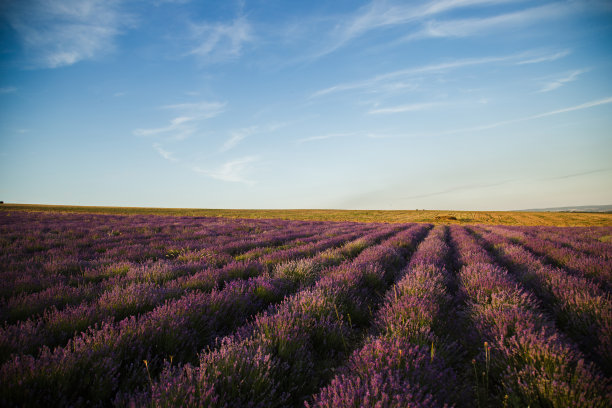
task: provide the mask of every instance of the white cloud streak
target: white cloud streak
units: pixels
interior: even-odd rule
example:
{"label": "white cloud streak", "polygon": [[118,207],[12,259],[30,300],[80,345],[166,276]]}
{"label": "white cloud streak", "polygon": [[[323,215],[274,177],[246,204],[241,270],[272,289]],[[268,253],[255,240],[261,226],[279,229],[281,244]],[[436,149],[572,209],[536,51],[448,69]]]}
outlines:
{"label": "white cloud streak", "polygon": [[256,125],[239,129],[229,131],[229,137],[223,144],[219,152],[224,152],[232,149],[235,147],[245,139],[256,134],[269,133],[273,132],[287,125],[286,123],[272,123],[274,124],[262,125]]}
{"label": "white cloud streak", "polygon": [[174,155],[173,153],[166,150],[158,143],[153,143],[153,148],[165,159],[172,162],[177,162],[178,160]]}
{"label": "white cloud streak", "polygon": [[490,30],[497,30],[527,25],[541,20],[555,18],[568,13],[571,8],[566,4],[551,3],[543,6],[531,8],[519,11],[487,17],[463,19],[453,19],[441,21],[431,20],[424,22],[424,27],[420,30],[400,40],[401,41],[407,41],[428,38],[461,37],[465,37],[470,36]]}
{"label": "white cloud streak", "polygon": [[588,69],[582,69],[580,70],[576,70],[571,72],[563,77],[550,82],[543,86],[538,92],[543,93],[552,91],[557,89],[570,82],[574,81],[582,74],[588,71]]}
{"label": "white cloud streak", "polygon": [[26,51],[30,56],[34,68],[56,68],[71,65],[83,60],[94,59],[111,51],[114,47],[114,39],[126,28],[134,24],[133,18],[120,10],[121,1],[115,0],[34,0],[11,2],[6,11],[6,17],[9,24],[17,33]]}
{"label": "white cloud streak", "polygon": [[187,103],[168,105],[163,106],[163,109],[176,110],[185,112],[186,115],[195,117],[201,119],[205,119],[214,117],[218,115],[224,111],[226,103],[222,102],[214,102],[202,101],[204,102]]}
{"label": "white cloud streak", "polygon": [[249,165],[259,160],[258,156],[248,156],[246,157],[240,158],[226,162],[214,170],[203,169],[197,166],[193,166],[193,170],[198,173],[205,175],[211,178],[227,182],[242,183],[249,185],[255,184],[256,182],[249,179],[244,175],[249,169]]}
{"label": "white cloud streak", "polygon": [[[500,56],[460,59],[451,61],[394,71],[376,76],[362,81],[338,84],[315,92],[310,97],[315,98],[334,93],[358,90],[363,90],[387,84],[391,81],[401,78],[445,72],[462,68],[490,64],[512,62],[516,64],[524,63],[525,59],[533,60],[533,52],[527,52],[523,53]],[[542,55],[537,57],[542,62],[546,61],[555,56],[546,55]]]}
{"label": "white cloud streak", "polygon": [[312,136],[304,138],[298,139],[297,143],[301,144],[331,139],[351,137],[352,138],[356,138],[360,137],[374,139],[395,138],[399,136],[395,134],[378,133],[368,132],[346,132],[344,133],[332,133],[321,135]]}
{"label": "white cloud streak", "polygon": [[553,116],[569,112],[582,110],[612,103],[612,97],[608,97],[606,98],[600,99],[569,107],[556,110],[533,115],[520,118],[503,121],[469,128],[457,129],[441,133],[440,135],[446,135],[479,131],[491,129],[511,124],[527,121]]}
{"label": "white cloud streak", "polygon": [[7,87],[4,87],[0,88],[0,94],[7,94],[14,93],[18,90],[16,89],[18,88],[11,86]]}
{"label": "white cloud streak", "polygon": [[243,129],[239,130],[230,132],[230,138],[225,141],[221,149],[222,152],[227,151],[233,148],[237,145],[244,139],[248,136],[253,133],[252,129]]}
{"label": "white cloud streak", "polygon": [[241,55],[245,44],[254,41],[252,26],[245,17],[239,17],[229,24],[219,23],[213,24],[209,23],[193,24],[191,28],[192,35],[197,44],[188,54],[197,56],[205,63],[216,63],[225,61],[235,59]]}
{"label": "white cloud streak", "polygon": [[514,0],[454,0],[428,1],[417,4],[410,2],[403,4],[390,4],[386,1],[375,0],[361,8],[354,14],[343,19],[343,23],[338,24],[332,32],[329,44],[312,57],[317,58],[333,52],[355,39],[373,30],[388,28],[408,24],[417,24],[423,19],[462,8],[477,6],[487,6],[512,2]]}
{"label": "white cloud streak", "polygon": [[561,109],[539,114],[528,117],[522,120],[538,119],[539,118],[551,116],[574,111],[581,110],[612,103],[612,97],[608,97],[601,99],[597,100],[588,102],[578,105]]}
{"label": "white cloud streak", "polygon": [[565,50],[552,54],[542,56],[524,60],[517,62],[517,65],[533,64],[547,62],[551,62],[565,57],[571,54],[571,50]]}
{"label": "white cloud streak", "polygon": [[154,136],[163,135],[168,136],[176,140],[183,140],[199,130],[198,122],[212,118],[224,112],[226,104],[219,102],[200,102],[198,103],[189,103],[163,106],[163,109],[178,111],[180,115],[170,120],[170,124],[166,126],[157,128],[141,128],[133,130],[133,134],[137,136]]}
{"label": "white cloud streak", "polygon": [[360,134],[356,133],[329,133],[331,134],[326,134],[322,135],[312,136],[300,139],[297,140],[298,143],[305,143],[336,138],[348,137],[357,136]]}
{"label": "white cloud streak", "polygon": [[384,108],[373,109],[368,112],[370,114],[389,114],[409,112],[420,111],[430,109],[442,105],[441,103],[435,103],[423,103],[404,105],[397,106]]}

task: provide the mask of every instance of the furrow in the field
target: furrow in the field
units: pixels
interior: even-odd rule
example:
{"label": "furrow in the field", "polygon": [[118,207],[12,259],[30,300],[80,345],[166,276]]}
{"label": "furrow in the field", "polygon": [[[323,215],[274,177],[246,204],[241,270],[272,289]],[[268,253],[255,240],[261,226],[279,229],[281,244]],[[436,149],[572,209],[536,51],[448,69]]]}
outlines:
{"label": "furrow in the field", "polygon": [[160,406],[284,406],[298,404],[331,375],[332,371],[358,344],[372,317],[371,303],[381,300],[382,293],[395,279],[405,259],[431,226],[417,225],[388,239],[384,242],[363,252],[352,262],[330,271],[312,288],[304,290],[286,300],[269,312],[256,316],[250,335],[237,335],[224,338],[218,348],[200,353],[200,364],[196,367],[189,365],[178,367],[167,365],[159,380],[153,383],[149,391],[134,395],[130,404]]}
{"label": "furrow in the field", "polygon": [[482,237],[483,245],[492,251],[496,257],[524,286],[532,291],[542,302],[543,306],[554,318],[558,326],[577,342],[583,352],[593,358],[608,375],[612,374],[612,298],[610,294],[603,291],[594,283],[582,277],[570,275],[562,269],[546,265],[532,253],[524,248],[493,232],[478,227],[475,232]]}
{"label": "furrow in the field", "polygon": [[553,265],[561,267],[578,276],[583,276],[593,280],[610,293],[612,290],[612,259],[607,259],[599,254],[595,255],[590,255],[576,249],[533,236],[532,234],[518,230],[510,230],[506,228],[494,227],[489,228],[497,233],[508,237],[537,255],[545,258],[547,262]]}
{"label": "furrow in the field", "polygon": [[450,250],[445,241],[447,227],[440,226],[435,228],[421,244],[402,273],[402,279],[387,292],[384,303],[376,316],[373,334],[360,349],[356,350],[327,386],[323,388],[307,402],[306,406],[335,408],[350,407],[402,407],[406,406],[437,407],[464,401],[466,397],[465,386],[451,366],[462,354],[458,344],[452,341],[447,334],[449,327],[454,326],[453,299],[449,289],[454,279],[447,266]]}
{"label": "furrow in the field", "polygon": [[[177,249],[166,250],[165,259],[159,261],[142,264],[123,262],[121,258],[117,258],[115,262],[106,262],[102,268],[87,268],[83,273],[84,285],[69,285],[63,282],[40,292],[26,294],[22,293],[4,301],[0,309],[0,321],[7,321],[11,323],[41,314],[47,309],[54,307],[59,310],[66,306],[79,304],[83,301],[92,301],[105,291],[114,289],[118,286],[126,287],[132,284],[162,284],[168,281],[211,267],[221,267],[234,259],[229,255],[228,246],[233,251],[241,249],[251,250],[252,243],[242,248],[237,246],[236,242],[231,242],[222,246],[216,246],[213,241],[209,246],[192,250]],[[265,237],[256,241],[258,245],[268,245],[273,244],[277,247],[266,246],[271,252],[278,248],[288,248],[307,243],[309,239],[314,237],[320,239],[321,229],[308,229],[297,234],[291,233],[284,237],[274,236],[270,238]],[[183,242],[186,247],[197,247],[197,243]],[[132,240],[126,238],[127,244]],[[87,283],[94,280],[96,284]]]}
{"label": "furrow in the field", "polygon": [[542,312],[538,301],[520,286],[505,269],[495,264],[485,249],[477,243],[473,236],[462,227],[451,232],[462,267],[459,274],[460,285],[459,290],[467,299],[465,312],[472,322],[475,333],[484,345],[481,357],[474,360],[474,376],[478,383],[478,399],[476,405],[487,406],[607,407],[612,396],[610,380],[603,376],[595,364],[585,362],[583,354],[557,330],[554,324]]}
{"label": "furrow in the field", "polygon": [[[207,293],[194,291],[179,299],[169,302],[138,318],[132,317],[112,326],[107,324],[83,334],[71,340],[66,347],[53,350],[44,349],[39,357],[17,356],[5,363],[0,369],[0,398],[3,405],[39,405],[44,403],[56,406],[77,405],[88,405],[87,401],[101,401],[107,405],[119,390],[128,390],[146,383],[148,372],[154,375],[165,359],[173,359],[179,362],[191,361],[198,351],[217,337],[227,334],[257,312],[301,287],[306,282],[311,283],[326,265],[332,265],[355,256],[365,248],[398,231],[399,226],[381,226],[378,230],[335,250],[324,252],[305,265],[303,273],[280,268],[278,276],[271,274],[243,281],[233,281],[222,289]],[[143,359],[149,361],[146,368],[142,363]]]}
{"label": "furrow in the field", "polygon": [[[265,267],[256,261],[233,262],[220,268],[210,268],[194,274],[167,281],[160,285],[153,282],[136,283],[117,286],[108,290],[95,303],[86,303],[61,310],[54,309],[40,317],[0,328],[0,363],[5,361],[11,353],[34,354],[44,345],[50,348],[63,345],[77,333],[84,331],[95,324],[100,324],[147,312],[168,300],[179,297],[192,290],[209,291],[220,287],[235,279],[248,279],[262,274],[266,267],[270,268],[281,262],[269,257]],[[358,234],[352,233],[321,241],[315,247],[320,250],[341,245]],[[293,259],[297,260],[312,253],[308,250],[292,250]]]}

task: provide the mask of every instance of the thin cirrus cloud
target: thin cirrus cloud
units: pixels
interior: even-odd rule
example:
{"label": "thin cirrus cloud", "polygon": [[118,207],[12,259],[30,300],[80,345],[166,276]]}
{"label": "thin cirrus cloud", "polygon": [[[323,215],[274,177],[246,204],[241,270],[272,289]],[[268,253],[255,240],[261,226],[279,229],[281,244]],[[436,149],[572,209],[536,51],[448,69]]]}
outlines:
{"label": "thin cirrus cloud", "polygon": [[390,134],[383,132],[364,132],[362,131],[360,132],[331,133],[321,135],[317,135],[303,138],[297,140],[298,144],[306,143],[315,142],[332,139],[343,138],[349,137],[354,139],[357,138],[382,139],[387,138],[395,138],[399,136],[395,134]]}
{"label": "thin cirrus cloud", "polygon": [[220,150],[224,152],[234,148],[243,140],[247,137],[253,134],[257,130],[253,127],[247,128],[236,130],[230,132],[230,137],[225,141]]}
{"label": "thin cirrus cloud", "polygon": [[601,99],[595,100],[572,106],[560,109],[537,114],[519,118],[502,121],[468,128],[456,129],[441,133],[438,135],[446,135],[487,130],[511,124],[523,122],[538,119],[557,115],[569,112],[578,111],[612,103],[612,97],[607,97]]}
{"label": "thin cirrus cloud", "polygon": [[178,162],[178,160],[174,155],[173,153],[166,150],[158,143],[153,143],[153,147],[159,154],[161,156],[165,159],[172,162]]}
{"label": "thin cirrus cloud", "polygon": [[71,65],[83,60],[94,59],[113,50],[115,37],[121,34],[125,29],[134,25],[134,20],[131,15],[122,11],[120,1],[94,0],[34,0],[25,2],[10,2],[5,11],[5,17],[9,25],[17,34],[28,56],[30,66],[36,68],[55,68]]}
{"label": "thin cirrus cloud", "polygon": [[432,102],[430,103],[421,103],[404,105],[382,108],[373,109],[368,112],[370,114],[389,114],[409,112],[426,110],[443,105],[444,104]]}
{"label": "thin cirrus cloud", "polygon": [[301,144],[302,143],[306,143],[324,140],[337,138],[352,137],[361,135],[358,133],[328,133],[330,134],[319,135],[298,139],[297,142]]}
{"label": "thin cirrus cloud", "polygon": [[221,102],[201,102],[197,103],[188,103],[171,105],[167,105],[161,108],[178,112],[179,116],[174,117],[167,126],[152,128],[141,128],[133,130],[133,134],[137,136],[165,136],[177,140],[183,140],[199,130],[199,122],[219,115],[224,112],[226,104]]}
{"label": "thin cirrus cloud", "polygon": [[578,79],[579,76],[588,71],[588,69],[579,69],[581,70],[576,70],[569,73],[560,78],[558,78],[545,84],[538,92],[543,93],[553,91],[563,86],[568,83],[572,82]]}
{"label": "thin cirrus cloud", "polygon": [[482,184],[472,184],[457,186],[442,190],[426,193],[403,197],[400,199],[408,200],[431,197],[434,196],[446,195],[450,193],[461,191],[476,190],[488,188],[492,187],[496,187],[507,184],[515,180],[504,180],[504,181]]}
{"label": "thin cirrus cloud", "polygon": [[344,16],[343,23],[338,24],[332,31],[326,45],[318,52],[311,56],[312,60],[331,53],[344,46],[357,38],[365,35],[374,30],[396,27],[401,25],[412,24],[416,25],[426,18],[464,8],[478,6],[489,6],[512,2],[512,0],[453,0],[427,1],[416,4],[412,2],[405,4],[394,4],[384,1],[374,0],[351,15]]}
{"label": "thin cirrus cloud", "polygon": [[225,141],[220,149],[220,152],[225,152],[234,148],[238,145],[245,139],[254,135],[265,133],[271,133],[288,125],[287,123],[283,123],[279,122],[265,125],[256,125],[252,126],[229,131],[229,138],[225,140]]}
{"label": "thin cirrus cloud", "polygon": [[[327,95],[334,93],[352,91],[369,91],[386,86],[391,81],[395,81],[399,78],[404,78],[419,75],[424,75],[443,72],[468,67],[490,64],[511,62],[518,65],[530,61],[538,60],[538,62],[545,62],[560,58],[560,53],[534,55],[533,51],[500,56],[458,59],[452,61],[393,71],[364,80],[350,83],[342,83],[314,92],[310,97],[311,99]],[[563,55],[568,55],[568,52]]]}
{"label": "thin cirrus cloud", "polygon": [[545,62],[551,62],[565,57],[571,54],[571,50],[563,50],[556,53],[532,58],[517,62],[517,65],[535,64]]}
{"label": "thin cirrus cloud", "polygon": [[244,45],[254,40],[253,31],[252,26],[245,17],[238,17],[230,23],[208,23],[192,24],[191,30],[193,41],[197,43],[187,54],[199,57],[205,63],[216,63],[234,59],[238,57],[242,54]]}
{"label": "thin cirrus cloud", "polygon": [[425,21],[422,29],[399,40],[400,41],[408,41],[429,38],[464,37],[475,35],[490,30],[497,30],[517,27],[535,23],[545,19],[557,18],[566,14],[570,11],[570,7],[566,4],[554,3],[531,8],[514,12],[485,17],[464,19],[452,19],[440,21],[432,20]]}
{"label": "thin cirrus cloud", "polygon": [[250,168],[250,164],[258,161],[260,157],[254,156],[248,156],[228,161],[212,170],[202,168],[198,166],[191,167],[194,171],[214,179],[227,182],[240,183],[251,185],[255,184],[256,182],[248,178],[245,173],[247,173]]}
{"label": "thin cirrus cloud", "polygon": [[568,174],[560,175],[552,177],[543,178],[540,180],[560,180],[580,177],[588,175],[608,172],[612,171],[612,168],[601,168],[597,169],[594,169],[586,171]]}

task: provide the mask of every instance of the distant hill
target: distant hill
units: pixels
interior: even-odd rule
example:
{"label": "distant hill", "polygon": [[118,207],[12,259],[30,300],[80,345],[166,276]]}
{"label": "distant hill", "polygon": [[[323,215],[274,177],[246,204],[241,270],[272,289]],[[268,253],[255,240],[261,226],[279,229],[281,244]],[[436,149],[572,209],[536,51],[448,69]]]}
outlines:
{"label": "distant hill", "polygon": [[588,205],[586,206],[580,206],[558,207],[548,208],[532,209],[518,210],[525,212],[584,212],[607,213],[612,213],[612,205]]}

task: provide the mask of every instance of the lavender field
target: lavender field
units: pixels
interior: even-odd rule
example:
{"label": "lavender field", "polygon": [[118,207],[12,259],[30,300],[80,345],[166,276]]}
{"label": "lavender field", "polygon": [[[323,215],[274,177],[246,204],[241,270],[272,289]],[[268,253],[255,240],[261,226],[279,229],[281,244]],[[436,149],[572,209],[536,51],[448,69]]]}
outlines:
{"label": "lavender field", "polygon": [[530,227],[471,225],[398,224],[238,219],[141,215],[110,215],[5,211],[0,214],[0,406],[70,406],[335,407],[611,407],[612,394],[612,227]]}

